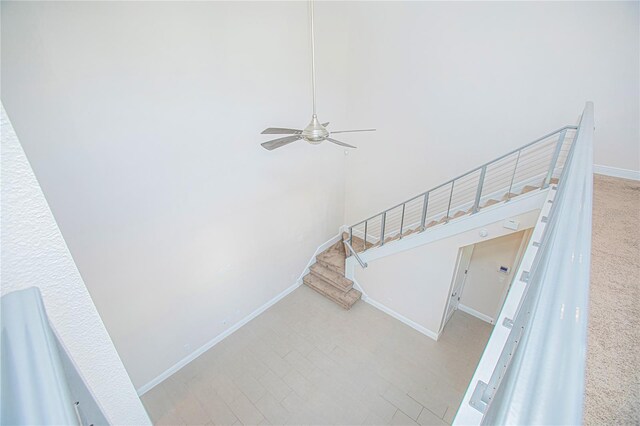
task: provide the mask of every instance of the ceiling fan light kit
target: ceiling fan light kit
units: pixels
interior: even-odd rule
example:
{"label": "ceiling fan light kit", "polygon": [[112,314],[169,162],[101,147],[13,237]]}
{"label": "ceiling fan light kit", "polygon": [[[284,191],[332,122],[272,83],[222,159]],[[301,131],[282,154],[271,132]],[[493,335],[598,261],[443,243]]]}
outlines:
{"label": "ceiling fan light kit", "polygon": [[330,123],[320,123],[317,117],[316,108],[315,57],[314,20],[314,0],[309,0],[311,48],[311,58],[313,109],[311,121],[303,130],[287,128],[267,128],[260,134],[273,134],[292,135],[271,140],[261,144],[266,150],[273,150],[280,147],[299,140],[303,140],[316,146],[325,140],[338,145],[350,148],[356,148],[356,147],[329,137],[333,134],[372,131],[376,129],[347,130],[330,132],[327,127]]}

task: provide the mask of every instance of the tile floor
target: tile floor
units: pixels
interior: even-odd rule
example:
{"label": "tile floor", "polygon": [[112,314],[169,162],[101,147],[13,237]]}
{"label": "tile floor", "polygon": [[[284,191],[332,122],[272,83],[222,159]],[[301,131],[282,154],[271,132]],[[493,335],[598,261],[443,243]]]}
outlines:
{"label": "tile floor", "polygon": [[345,311],[305,286],[301,286],[271,308],[144,395],[142,401],[155,424],[190,425],[215,424],[306,424],[406,424],[437,425],[451,423],[493,327],[460,311],[455,313],[438,342],[421,334],[364,302],[359,302],[349,311]]}

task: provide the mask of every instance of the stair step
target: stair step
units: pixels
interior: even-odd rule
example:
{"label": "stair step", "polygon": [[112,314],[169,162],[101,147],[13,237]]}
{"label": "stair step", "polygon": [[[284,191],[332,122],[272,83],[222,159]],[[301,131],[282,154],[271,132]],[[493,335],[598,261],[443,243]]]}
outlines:
{"label": "stair step", "polygon": [[341,274],[318,263],[314,263],[310,268],[310,273],[324,280],[335,287],[339,290],[343,292],[347,292],[351,289],[353,285],[352,281],[346,278]]}
{"label": "stair step", "polygon": [[385,238],[385,244],[389,242],[394,241],[400,239],[400,234],[395,234],[397,235],[390,236]]}
{"label": "stair step", "polygon": [[[354,235],[353,235],[351,243],[352,248],[358,253],[365,251],[365,244],[364,240]],[[349,234],[346,232],[342,233],[343,241],[349,241]],[[375,245],[367,240],[366,245],[366,249],[372,248]],[[344,247],[347,257],[352,255],[346,246]]]}
{"label": "stair step", "polygon": [[535,186],[528,185],[524,187],[520,193],[520,195],[539,189],[539,187]]}
{"label": "stair step", "polygon": [[345,258],[344,245],[341,240],[323,252],[316,256],[316,261],[327,268],[344,275],[345,269]]}
{"label": "stair step", "polygon": [[481,207],[484,208],[500,203],[500,200],[490,199]]}
{"label": "stair step", "polygon": [[557,184],[559,183],[559,179],[557,178],[553,178],[550,180],[550,184]]}
{"label": "stair step", "polygon": [[466,211],[461,211],[463,210],[456,212],[452,217],[453,219],[461,217],[466,215],[470,212]]}
{"label": "stair step", "polygon": [[446,216],[442,217],[439,221],[438,219],[437,224],[440,224],[448,222],[450,219],[450,217]]}
{"label": "stair step", "polygon": [[420,228],[416,228],[414,229],[410,229],[403,232],[403,237],[405,237],[412,234],[420,231]]}
{"label": "stair step", "polygon": [[307,274],[303,279],[303,283],[319,293],[333,301],[345,309],[350,309],[361,297],[361,292],[352,288],[347,292],[343,292],[338,289],[321,278],[311,274]]}

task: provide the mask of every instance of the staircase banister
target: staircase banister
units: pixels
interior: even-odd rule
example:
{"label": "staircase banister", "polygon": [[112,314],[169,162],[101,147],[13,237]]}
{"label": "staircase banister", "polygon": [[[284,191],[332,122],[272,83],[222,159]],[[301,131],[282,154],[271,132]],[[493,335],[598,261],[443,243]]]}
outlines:
{"label": "staircase banister", "polygon": [[531,146],[548,138],[567,130],[577,130],[579,126],[573,125],[566,125],[535,140],[530,142],[479,166],[456,177],[436,186],[413,197],[369,217],[355,224],[350,226],[350,228],[354,228],[364,223],[392,210],[426,195],[426,194],[451,184],[453,182],[469,175],[505,158]]}
{"label": "staircase banister", "polygon": [[363,269],[369,266],[368,265],[368,264],[362,260],[356,251],[354,250],[349,242],[345,240],[344,243],[355,258]]}

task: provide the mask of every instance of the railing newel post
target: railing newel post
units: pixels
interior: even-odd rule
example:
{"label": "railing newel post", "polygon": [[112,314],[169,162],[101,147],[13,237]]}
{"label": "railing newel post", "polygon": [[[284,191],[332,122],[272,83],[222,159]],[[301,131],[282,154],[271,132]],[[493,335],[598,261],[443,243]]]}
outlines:
{"label": "railing newel post", "polygon": [[474,214],[478,212],[484,183],[485,177],[486,175],[487,165],[486,165],[482,167],[479,179],[478,184],[476,195],[474,203],[472,210],[472,214]]}
{"label": "railing newel post", "polygon": [[450,216],[450,211],[452,200],[452,198],[454,190],[455,181],[454,179],[451,183],[450,197],[449,198],[447,210],[445,218],[445,223],[449,222]]}
{"label": "railing newel post", "polygon": [[517,155],[516,162],[514,167],[514,171],[512,175],[509,188],[506,197],[507,197],[506,201],[510,201],[511,197],[511,193],[516,173],[517,173],[517,168],[518,166],[521,153],[522,150],[518,150]]}
{"label": "railing newel post", "polygon": [[424,196],[423,206],[421,218],[421,224],[420,228],[423,232],[425,229],[426,220],[428,205],[429,196],[429,192],[426,192]]}
{"label": "railing newel post", "polygon": [[367,249],[367,234],[368,228],[367,230],[368,225],[368,221],[365,221],[364,232],[364,246],[363,251],[366,251]]}
{"label": "railing newel post", "polygon": [[542,184],[542,189],[546,189],[549,185],[553,176],[554,171],[563,145],[567,131],[566,129],[561,132],[552,157],[547,174]]}

